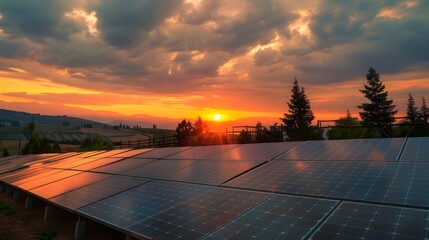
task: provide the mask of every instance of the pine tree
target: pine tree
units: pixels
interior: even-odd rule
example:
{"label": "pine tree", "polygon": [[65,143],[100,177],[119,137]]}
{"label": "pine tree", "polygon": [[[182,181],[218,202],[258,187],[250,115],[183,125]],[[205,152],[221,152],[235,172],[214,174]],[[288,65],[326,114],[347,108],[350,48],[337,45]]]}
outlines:
{"label": "pine tree", "polygon": [[409,93],[408,103],[407,108],[407,117],[410,123],[414,123],[418,122],[418,115],[419,113],[417,107],[415,105],[415,101],[411,93]]}
{"label": "pine tree", "polygon": [[284,118],[280,118],[288,128],[293,129],[304,129],[309,127],[314,117],[313,113],[310,106],[310,102],[305,93],[305,89],[300,87],[296,78],[295,78],[292,89],[291,88],[292,93],[291,98],[289,104],[288,102],[289,113],[284,113]]}
{"label": "pine tree", "polygon": [[393,105],[393,101],[388,99],[388,93],[385,89],[385,86],[380,79],[380,77],[376,70],[371,67],[368,71],[366,76],[367,82],[364,86],[364,90],[358,90],[363,93],[366,98],[370,100],[370,103],[364,103],[357,107],[363,111],[359,113],[365,125],[374,126],[390,124],[395,121],[394,116],[397,112],[395,109],[396,105]]}
{"label": "pine tree", "polygon": [[427,123],[428,119],[429,110],[427,106],[426,107],[426,102],[424,97],[422,97],[422,103],[419,114],[421,117],[422,122]]}

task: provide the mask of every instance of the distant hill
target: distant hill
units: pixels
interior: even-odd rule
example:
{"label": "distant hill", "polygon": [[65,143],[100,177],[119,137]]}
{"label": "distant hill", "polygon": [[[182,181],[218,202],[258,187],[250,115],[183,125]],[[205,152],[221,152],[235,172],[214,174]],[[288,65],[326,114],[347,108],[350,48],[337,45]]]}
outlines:
{"label": "distant hill", "polygon": [[1,109],[0,110],[0,119],[3,119],[3,121],[17,121],[22,126],[29,123],[33,118],[36,125],[58,125],[75,126],[79,126],[90,125],[94,128],[104,128],[105,124],[98,122],[86,119],[74,117],[69,117],[64,115],[62,116],[52,116],[23,112]]}

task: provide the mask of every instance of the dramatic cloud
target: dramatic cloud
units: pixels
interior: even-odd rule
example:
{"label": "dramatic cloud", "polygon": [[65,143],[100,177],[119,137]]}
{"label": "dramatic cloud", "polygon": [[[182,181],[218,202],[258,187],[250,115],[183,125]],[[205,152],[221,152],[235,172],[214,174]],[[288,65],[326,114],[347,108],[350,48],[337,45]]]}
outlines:
{"label": "dramatic cloud", "polygon": [[[424,82],[429,80],[429,2],[424,0],[393,0],[353,1],[331,0],[316,1],[258,0],[148,0],[125,2],[118,0],[46,0],[34,1],[0,1],[0,79],[9,79],[6,85],[10,88],[0,92],[7,101],[32,101],[48,103],[58,99],[65,104],[72,104],[90,108],[97,106],[103,110],[122,111],[128,106],[133,111],[146,104],[167,109],[174,105],[174,111],[164,110],[152,114],[178,114],[179,109],[183,109],[183,115],[195,113],[189,109],[205,111],[249,112],[253,111],[275,117],[280,116],[285,110],[291,84],[295,77],[305,86],[317,116],[327,116],[336,112],[340,115],[348,108],[354,109],[363,98],[357,90],[362,86],[367,69],[371,66],[379,71],[391,94],[402,112],[408,92],[413,92],[419,100],[429,89]],[[25,90],[24,81],[36,91]],[[68,92],[56,95],[66,85]],[[11,80],[20,82],[13,90]],[[156,98],[173,100],[157,102]],[[133,101],[128,101],[126,95],[132,96]]]}

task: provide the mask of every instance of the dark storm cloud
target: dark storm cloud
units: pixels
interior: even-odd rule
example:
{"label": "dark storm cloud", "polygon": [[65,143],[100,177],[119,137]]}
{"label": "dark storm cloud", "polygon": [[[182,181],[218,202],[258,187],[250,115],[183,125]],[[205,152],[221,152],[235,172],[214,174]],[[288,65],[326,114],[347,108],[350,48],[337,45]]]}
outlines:
{"label": "dark storm cloud", "polygon": [[[371,1],[372,5],[368,7],[368,2],[357,1],[344,3],[337,1],[322,1],[317,14],[311,21],[311,29],[315,39],[314,45],[308,49],[305,55],[295,57],[298,70],[312,82],[319,83],[340,82],[362,77],[371,65],[383,74],[391,74],[418,69],[427,69],[429,65],[429,50],[428,46],[429,42],[429,21],[428,17],[429,5],[427,1],[417,1],[414,6],[407,6],[404,1]],[[391,16],[379,16],[383,10],[394,8],[399,9]]]}
{"label": "dark storm cloud", "polygon": [[197,8],[192,4],[188,3],[183,9],[180,14],[181,20],[189,24],[195,25],[199,25],[205,23],[210,20],[215,20],[219,18],[220,16],[218,12],[224,2],[223,0],[202,0],[198,8]]}
{"label": "dark storm cloud", "polygon": [[[317,85],[344,82],[364,77],[369,66],[373,66],[382,74],[406,71],[428,71],[429,37],[428,1],[416,1],[392,0],[355,1],[323,0],[317,6],[312,0],[305,3],[279,0],[203,0],[198,4],[177,0],[146,0],[140,1],[88,0],[86,5],[75,1],[50,1],[0,0],[0,28],[4,31],[0,35],[0,58],[25,59],[63,70],[79,83],[105,83],[102,88],[107,89],[110,83],[114,91],[119,86],[154,92],[180,92],[201,91],[224,84],[234,87],[241,86],[242,77],[248,85],[271,94],[272,90],[288,84],[296,77],[304,83]],[[64,14],[77,9],[87,14],[94,12],[96,33],[90,33],[85,18],[70,18]],[[309,34],[304,36],[290,27],[301,18],[302,5],[308,13],[303,22],[308,21]],[[394,16],[379,16],[386,9],[396,9]],[[229,62],[226,75],[221,74],[221,67]],[[90,84],[94,89],[100,85]]]}
{"label": "dark storm cloud", "polygon": [[0,2],[0,11],[2,18],[0,21],[0,27],[6,33],[16,37],[26,37],[38,41],[40,41],[46,38],[67,39],[71,34],[79,31],[80,27],[73,22],[66,18],[64,18],[64,13],[71,10],[73,1],[41,0],[34,1],[20,0],[4,0]]}
{"label": "dark storm cloud", "polygon": [[219,27],[214,31],[219,36],[217,40],[218,47],[226,51],[236,51],[243,47],[250,47],[256,44],[264,44],[268,43],[275,38],[276,31],[279,33],[288,34],[284,30],[290,22],[298,16],[289,12],[280,1],[272,0],[268,1],[252,0],[248,0],[244,8],[239,10],[243,12],[237,16],[226,19],[218,20]]}
{"label": "dark storm cloud", "polygon": [[354,1],[332,0],[325,0],[320,2],[318,8],[314,17],[312,17],[310,25],[311,30],[316,38],[318,47],[330,47],[334,45],[346,43],[368,33],[367,29],[365,25],[366,24],[374,19],[382,8],[394,6],[402,0],[375,0]]}
{"label": "dark storm cloud", "polygon": [[21,41],[13,40],[15,41],[0,38],[0,57],[5,58],[21,58],[27,56],[29,52],[29,50],[25,43]]}
{"label": "dark storm cloud", "polygon": [[97,23],[104,40],[115,47],[122,48],[126,48],[134,46],[145,39],[150,31],[165,21],[169,17],[176,13],[183,1],[184,0],[155,0],[129,1],[125,2],[120,0],[105,0],[100,2],[99,6],[96,9],[98,19]]}

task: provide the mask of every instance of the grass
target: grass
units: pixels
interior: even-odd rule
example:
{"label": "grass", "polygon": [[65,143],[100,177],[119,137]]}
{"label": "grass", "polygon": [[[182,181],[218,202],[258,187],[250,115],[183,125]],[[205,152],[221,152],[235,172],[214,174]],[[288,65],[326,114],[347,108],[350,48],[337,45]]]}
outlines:
{"label": "grass", "polygon": [[147,128],[143,128],[141,129],[132,129],[134,130],[142,133],[151,135],[157,138],[159,137],[168,136],[172,136],[176,134],[176,132],[175,130],[165,129],[159,129]]}
{"label": "grass", "polygon": [[2,200],[0,200],[0,210],[1,214],[6,215],[4,216],[8,216],[11,215],[15,213],[15,209],[6,202]]}

